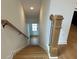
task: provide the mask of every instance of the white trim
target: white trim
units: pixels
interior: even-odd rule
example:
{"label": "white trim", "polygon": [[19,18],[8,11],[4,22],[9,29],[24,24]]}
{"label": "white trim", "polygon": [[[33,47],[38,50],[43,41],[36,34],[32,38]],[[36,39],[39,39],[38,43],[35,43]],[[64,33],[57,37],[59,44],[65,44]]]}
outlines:
{"label": "white trim", "polygon": [[49,59],[58,59],[58,57],[49,57]]}
{"label": "white trim", "polygon": [[21,47],[12,51],[7,57],[7,59],[13,59],[13,56],[17,54],[16,53],[23,49],[25,46],[26,48],[26,43],[24,47],[24,45]]}
{"label": "white trim", "polygon": [[11,54],[7,56],[7,59],[13,59],[13,53],[11,53]]}
{"label": "white trim", "polygon": [[48,54],[48,51],[45,47],[45,45],[41,45],[41,43],[39,46],[44,49],[47,54]]}
{"label": "white trim", "polygon": [[58,44],[60,45],[61,44],[67,44],[67,42],[59,42]]}

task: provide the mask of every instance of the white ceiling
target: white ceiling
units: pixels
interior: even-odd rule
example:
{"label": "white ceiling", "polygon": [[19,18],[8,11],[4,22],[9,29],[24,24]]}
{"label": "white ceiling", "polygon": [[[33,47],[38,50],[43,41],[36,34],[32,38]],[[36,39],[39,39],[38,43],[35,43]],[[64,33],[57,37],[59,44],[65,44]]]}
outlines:
{"label": "white ceiling", "polygon": [[[40,0],[21,0],[21,2],[23,6],[25,13],[27,17],[38,17],[40,12],[40,4],[41,4]],[[32,6],[34,7],[34,10],[30,10],[31,5]]]}

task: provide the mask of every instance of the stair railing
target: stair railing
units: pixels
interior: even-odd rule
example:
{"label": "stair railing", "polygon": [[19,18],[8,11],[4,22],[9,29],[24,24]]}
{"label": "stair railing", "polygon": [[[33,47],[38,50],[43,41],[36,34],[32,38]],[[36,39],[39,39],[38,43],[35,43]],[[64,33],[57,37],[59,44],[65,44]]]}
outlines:
{"label": "stair railing", "polygon": [[17,31],[28,39],[28,36],[26,35],[17,28],[7,20],[1,20],[1,25],[2,23],[3,28],[7,25],[11,26],[13,28]]}

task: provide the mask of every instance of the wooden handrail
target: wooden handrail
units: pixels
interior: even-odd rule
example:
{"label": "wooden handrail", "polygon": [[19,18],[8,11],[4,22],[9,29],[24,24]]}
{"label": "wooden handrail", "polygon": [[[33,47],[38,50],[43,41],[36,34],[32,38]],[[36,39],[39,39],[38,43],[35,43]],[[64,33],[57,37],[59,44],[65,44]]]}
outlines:
{"label": "wooden handrail", "polygon": [[1,25],[2,23],[3,28],[7,25],[11,26],[13,28],[19,32],[19,33],[23,35],[28,39],[28,36],[26,35],[17,28],[7,20],[1,20]]}

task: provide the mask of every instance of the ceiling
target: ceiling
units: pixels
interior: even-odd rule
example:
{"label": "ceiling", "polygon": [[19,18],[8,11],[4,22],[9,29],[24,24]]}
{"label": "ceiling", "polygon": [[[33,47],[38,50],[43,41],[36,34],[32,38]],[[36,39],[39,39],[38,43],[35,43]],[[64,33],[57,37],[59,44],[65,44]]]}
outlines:
{"label": "ceiling", "polygon": [[[40,0],[21,0],[21,2],[23,6],[25,13],[26,16],[29,17],[39,17],[40,9],[40,4],[41,4]],[[34,7],[34,10],[31,10],[30,7]]]}

